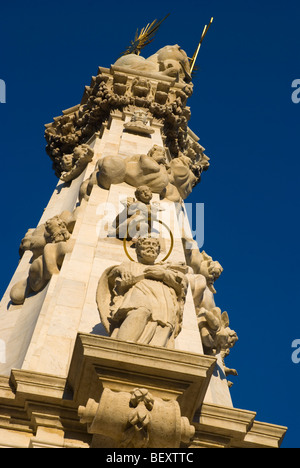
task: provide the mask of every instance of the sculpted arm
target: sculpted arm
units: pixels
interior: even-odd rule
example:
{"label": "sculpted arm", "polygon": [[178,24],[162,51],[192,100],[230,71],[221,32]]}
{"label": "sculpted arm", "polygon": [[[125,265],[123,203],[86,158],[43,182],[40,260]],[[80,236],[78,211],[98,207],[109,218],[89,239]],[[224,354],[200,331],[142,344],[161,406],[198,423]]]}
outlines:
{"label": "sculpted arm", "polygon": [[187,279],[185,275],[181,272],[159,266],[153,266],[155,267],[150,267],[145,270],[145,278],[151,279],[164,282],[168,286],[174,289],[177,295],[181,295],[187,287]]}
{"label": "sculpted arm", "polygon": [[114,291],[116,294],[122,294],[128,289],[135,284],[136,280],[134,276],[128,270],[125,265],[119,265],[111,270],[108,276],[108,282],[110,289]]}

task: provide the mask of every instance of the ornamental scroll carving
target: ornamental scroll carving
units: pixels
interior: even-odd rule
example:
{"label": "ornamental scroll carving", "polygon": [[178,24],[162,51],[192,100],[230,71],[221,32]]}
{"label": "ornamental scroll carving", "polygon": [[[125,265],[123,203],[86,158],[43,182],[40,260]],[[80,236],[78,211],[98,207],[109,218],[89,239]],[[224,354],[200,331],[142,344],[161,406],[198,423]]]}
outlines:
{"label": "ornamental scroll carving", "polygon": [[86,406],[80,406],[78,412],[81,424],[87,424],[88,432],[109,437],[116,442],[119,448],[178,448],[181,443],[189,443],[195,432],[195,428],[189,422],[188,417],[182,417],[179,405],[176,400],[165,400],[152,396],[147,388],[136,388],[129,392],[118,392],[105,388],[98,403],[93,399],[89,399]]}

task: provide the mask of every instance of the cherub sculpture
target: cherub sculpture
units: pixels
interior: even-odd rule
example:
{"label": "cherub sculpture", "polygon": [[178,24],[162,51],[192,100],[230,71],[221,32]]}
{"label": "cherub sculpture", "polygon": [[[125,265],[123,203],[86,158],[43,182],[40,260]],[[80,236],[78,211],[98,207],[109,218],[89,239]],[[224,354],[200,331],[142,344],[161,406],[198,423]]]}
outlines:
{"label": "cherub sculpture", "polygon": [[43,289],[51,278],[53,274],[58,274],[64,258],[66,254],[72,251],[73,247],[73,243],[71,236],[76,220],[76,214],[68,211],[64,211],[59,215],[55,216],[39,226],[35,229],[29,229],[21,243],[19,251],[21,257],[27,249],[32,252],[32,262],[30,266],[27,278],[16,283],[12,288],[10,292],[10,297],[13,304],[20,305],[24,303],[26,297]]}
{"label": "cherub sculpture", "polygon": [[[237,375],[236,369],[230,369],[225,365],[224,360],[238,339],[236,332],[229,327],[229,319],[227,311],[222,313],[220,308],[216,306],[214,298],[216,291],[213,283],[218,279],[223,271],[223,269],[219,262],[215,261],[203,251],[201,253],[192,239],[183,239],[183,243],[185,250],[186,262],[192,269],[193,273],[188,275],[188,277],[193,295],[194,303],[196,311],[199,329],[205,354],[212,355],[220,355],[223,361],[225,375]],[[231,386],[231,381],[227,383]]]}
{"label": "cherub sculpture", "polygon": [[189,158],[182,155],[168,163],[165,148],[155,145],[145,154],[137,154],[123,159],[118,156],[106,156],[98,160],[94,171],[89,178],[82,183],[80,190],[80,200],[88,198],[94,185],[98,185],[103,188],[108,190],[112,184],[117,184],[125,182],[129,185],[136,187],[140,185],[147,185],[153,193],[159,194],[161,199],[162,197],[174,202],[180,202],[190,194],[196,182],[195,174],[193,174],[191,162]]}
{"label": "cherub sculpture", "polygon": [[94,154],[94,151],[89,145],[84,144],[77,146],[71,154],[63,154],[61,161],[61,172],[60,179],[66,182],[68,182],[76,178],[83,172],[87,165],[93,158]]}
{"label": "cherub sculpture", "polygon": [[159,205],[152,203],[150,203],[153,195],[151,190],[147,185],[143,185],[136,188],[135,195],[136,199],[132,198],[127,198],[125,202],[123,202],[124,207],[124,211],[117,216],[109,233],[110,237],[115,236],[120,239],[126,238],[127,240],[136,239],[139,237],[144,237],[151,233],[153,223],[157,218],[157,214],[159,210]]}

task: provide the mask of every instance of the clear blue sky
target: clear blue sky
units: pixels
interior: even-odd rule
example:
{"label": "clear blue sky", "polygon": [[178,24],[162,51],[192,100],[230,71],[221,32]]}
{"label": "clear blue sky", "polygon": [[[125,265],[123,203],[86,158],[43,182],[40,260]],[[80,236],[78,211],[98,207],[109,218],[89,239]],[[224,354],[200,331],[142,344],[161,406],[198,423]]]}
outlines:
{"label": "clear blue sky", "polygon": [[194,51],[204,26],[213,15],[214,22],[200,52],[198,63],[200,68],[194,81],[194,94],[189,102],[192,113],[190,127],[199,137],[211,161],[210,167],[188,201],[205,203],[205,250],[223,265],[224,271],[217,283],[216,303],[221,309],[228,311],[232,327],[240,338],[227,360],[228,365],[238,370],[231,393],[235,407],[256,411],[258,420],[290,427],[282,447],[300,447],[300,404],[299,400],[300,366],[291,362],[292,340],[300,339],[299,274],[299,178],[300,104],[293,104],[291,97],[293,80],[300,79],[299,45],[300,41],[300,0],[247,2],[236,0],[211,0],[193,1],[109,2],[68,0],[47,2],[34,1],[22,2],[17,0],[1,4],[0,53],[0,79],[5,80],[7,88],[7,103],[0,105],[1,196],[2,202],[0,294],[3,294],[17,265],[19,242],[28,228],[36,226],[57,182],[51,168],[51,162],[45,151],[44,126],[63,110],[80,102],[84,87],[97,72],[98,66],[109,67],[123,51],[133,37],[136,30],[156,18],[172,13],[159,31],[153,44],[144,49],[143,55],[148,56],[164,45],[178,43],[190,56]]}

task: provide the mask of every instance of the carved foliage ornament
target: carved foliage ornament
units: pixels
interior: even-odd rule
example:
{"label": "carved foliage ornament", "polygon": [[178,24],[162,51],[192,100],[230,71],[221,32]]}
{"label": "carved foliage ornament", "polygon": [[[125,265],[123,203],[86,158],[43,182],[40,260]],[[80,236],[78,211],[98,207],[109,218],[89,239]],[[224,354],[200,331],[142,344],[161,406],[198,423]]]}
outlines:
{"label": "carved foliage ornament", "polygon": [[[118,72],[112,74],[101,73],[92,79],[91,85],[86,87],[85,93],[81,104],[66,112],[62,116],[55,118],[53,123],[46,126],[45,136],[47,143],[46,149],[53,162],[53,167],[57,176],[67,181],[77,177],[84,164],[81,158],[76,155],[75,148],[86,143],[93,134],[100,130],[103,122],[107,121],[111,111],[117,109],[122,110],[130,106],[146,108],[154,118],[162,120],[166,146],[170,149],[172,158],[176,158],[182,153],[192,160],[192,169],[197,177],[195,183],[200,182],[200,174],[208,168],[209,160],[204,153],[204,148],[189,137],[187,123],[190,117],[190,111],[186,106],[186,101],[192,93],[192,84],[183,83],[181,87],[169,88],[166,93],[164,85],[160,91],[159,82],[155,84],[145,79],[141,83],[140,79],[132,85],[130,79],[125,75],[119,84]],[[159,51],[157,57],[169,56],[175,46],[167,46]],[[162,97],[162,93],[167,95],[166,103]],[[168,62],[169,58],[163,58],[162,63]],[[178,58],[175,50],[175,64]],[[171,68],[167,66],[166,71],[170,72]]]}
{"label": "carved foliage ornament", "polygon": [[181,442],[188,443],[195,433],[195,427],[190,425],[189,420],[185,417],[181,417],[181,413],[179,405],[175,400],[166,401],[151,395],[147,389],[143,388],[134,388],[131,393],[127,392],[115,392],[105,387],[98,404],[94,399],[89,399],[86,406],[80,406],[78,411],[81,423],[87,424],[88,432],[94,434],[99,434],[115,440],[119,448],[178,448]]}

